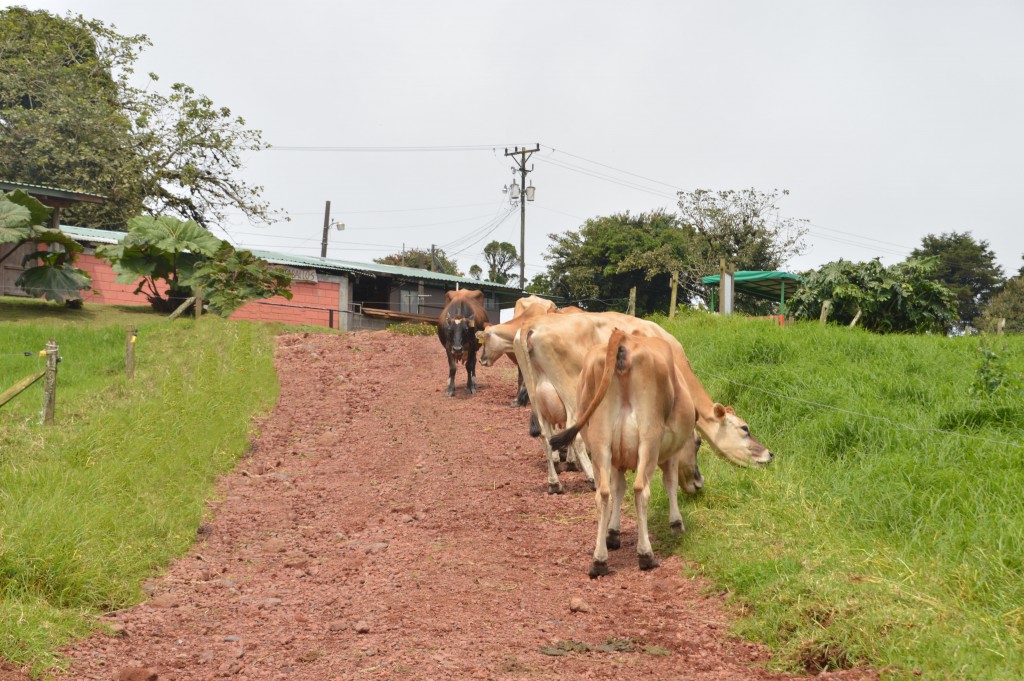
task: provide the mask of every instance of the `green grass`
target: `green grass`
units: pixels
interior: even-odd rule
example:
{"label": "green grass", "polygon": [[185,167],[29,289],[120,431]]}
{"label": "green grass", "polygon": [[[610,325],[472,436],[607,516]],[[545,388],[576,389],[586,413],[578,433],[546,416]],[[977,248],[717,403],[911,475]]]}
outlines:
{"label": "green grass", "polygon": [[[229,322],[210,316],[197,325],[189,319],[168,323],[166,319],[130,309],[89,305],[83,312],[51,305],[0,298],[0,354],[39,350],[47,338],[57,338],[63,359],[58,372],[56,426],[39,425],[42,388],[37,384],[0,410],[0,657],[41,670],[60,662],[53,650],[95,627],[95,615],[140,601],[140,584],[192,545],[216,476],[230,469],[249,445],[251,415],[271,408],[278,390],[272,363],[272,330],[264,325]],[[40,365],[38,357],[1,356],[0,385],[5,388]],[[124,375],[125,323],[137,324],[136,377],[130,382]]]}
{"label": "green grass", "polygon": [[[971,394],[982,359],[978,338],[872,335],[862,331],[806,323],[780,329],[767,322],[700,315],[662,322],[681,340],[697,374],[716,401],[734,405],[757,437],[778,455],[767,470],[734,469],[703,448],[700,460],[707,487],[683,506],[688,533],[661,546],[697,563],[698,569],[728,591],[741,616],[735,633],[767,643],[776,650],[776,665],[787,669],[876,665],[898,679],[921,670],[926,678],[989,679],[1024,678],[1024,405],[1017,378],[1024,374],[1024,336],[985,340],[998,348],[1005,374],[1016,382],[989,395]],[[666,501],[660,487],[653,496],[652,528],[668,538]]]}

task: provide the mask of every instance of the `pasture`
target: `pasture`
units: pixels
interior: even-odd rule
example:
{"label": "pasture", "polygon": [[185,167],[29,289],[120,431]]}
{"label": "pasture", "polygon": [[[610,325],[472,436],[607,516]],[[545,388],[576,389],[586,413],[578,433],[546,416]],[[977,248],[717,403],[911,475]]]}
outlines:
{"label": "pasture", "polygon": [[[697,375],[719,402],[733,404],[748,419],[756,435],[779,455],[768,470],[738,470],[719,461],[705,449],[699,457],[708,486],[682,508],[689,533],[663,546],[695,562],[693,568],[727,590],[739,616],[736,633],[764,642],[777,651],[779,665],[843,667],[857,661],[892,667],[893,677],[912,676],[917,669],[927,678],[1003,679],[1024,677],[1024,494],[1024,394],[1024,337],[881,336],[811,323],[779,328],[762,322],[694,315],[663,323],[684,344]],[[1003,384],[989,391],[1000,376]]]}
{"label": "pasture", "polygon": [[[688,315],[661,322],[684,346],[697,375],[717,401],[733,405],[778,457],[767,469],[738,469],[720,461],[704,446],[699,457],[707,487],[681,501],[687,533],[672,536],[660,481],[652,486],[651,527],[657,552],[669,559],[640,582],[654,588],[680,570],[701,575],[728,597],[734,632],[773,650],[772,668],[797,672],[871,665],[893,678],[1003,679],[1024,677],[1024,494],[1024,396],[1024,339],[870,335],[859,330],[802,324],[781,328],[762,321]],[[0,383],[3,388],[34,369],[41,360],[16,353],[38,350],[49,336],[61,340],[57,428],[39,426],[40,392],[34,388],[0,410],[0,657],[43,670],[58,661],[56,648],[95,626],[95,616],[142,601],[141,583],[190,550],[217,477],[230,471],[249,445],[253,415],[268,411],[279,391],[273,365],[274,327],[213,319],[170,323],[140,311],[90,306],[88,314],[4,299],[0,309]],[[390,532],[391,548],[381,555],[306,548],[319,571],[345,559],[341,589],[376,588],[379,599],[391,599],[394,583],[428,592],[427,574],[461,575],[474,598],[509,599],[510,619],[524,607],[549,607],[563,597],[544,593],[561,583],[603,600],[638,578],[634,559],[614,575],[590,583],[585,573],[593,543],[593,498],[575,473],[564,474],[569,494],[546,496],[540,444],[525,436],[526,411],[508,408],[515,373],[504,363],[481,371],[481,394],[444,399],[444,353],[435,338],[377,341],[374,352],[343,335],[331,342],[290,340],[293,402],[281,428],[304,426],[261,457],[285,459],[282,475],[319,478],[325,464],[347,469],[320,440],[343,433],[346,457],[364,450],[373,474],[361,472],[341,497],[318,485],[300,526],[288,517],[299,492],[249,492],[267,517],[276,513],[297,546],[318,537],[314,519],[338,505],[380,514],[347,535],[351,545]],[[359,404],[308,419],[309,380],[341,403],[359,397]],[[123,377],[124,324],[139,326],[136,380]],[[444,409],[475,414],[480,426],[457,441],[443,417]],[[233,571],[251,570],[253,581],[281,567],[246,552],[244,563],[225,556]],[[399,416],[379,406],[390,385],[419,400]],[[525,677],[547,667],[519,653],[496,662]],[[465,535],[449,537],[463,495],[476,498]],[[401,482],[378,460],[383,444],[403,467]],[[353,649],[356,663],[400,673],[405,656],[386,667]],[[492,570],[472,540],[485,543],[506,572]],[[420,626],[421,643],[458,634]],[[236,474],[232,484],[243,490],[266,477]],[[397,372],[385,353],[410,346],[397,355],[410,365]],[[425,520],[401,521],[406,498]],[[246,615],[245,604],[227,600],[217,607]],[[542,624],[541,641],[550,640],[562,625]],[[553,605],[540,622],[565,620]],[[415,388],[400,388],[402,371],[412,374]],[[403,555],[403,536],[421,544]],[[343,521],[334,520],[322,531],[331,537]],[[424,499],[434,484],[447,496]],[[327,652],[307,664],[328,666]],[[401,554],[409,561],[396,569],[391,561]],[[388,634],[374,647],[384,656]],[[409,604],[388,611],[397,618]]]}

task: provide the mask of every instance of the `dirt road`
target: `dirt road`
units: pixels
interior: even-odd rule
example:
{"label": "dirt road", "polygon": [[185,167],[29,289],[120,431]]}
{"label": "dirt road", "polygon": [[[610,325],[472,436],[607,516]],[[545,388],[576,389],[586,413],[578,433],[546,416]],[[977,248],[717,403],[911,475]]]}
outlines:
{"label": "dirt road", "polygon": [[[613,576],[591,581],[587,575],[595,528],[592,494],[577,473],[565,474],[566,495],[548,496],[540,445],[527,435],[527,411],[508,407],[514,395],[515,368],[506,362],[479,371],[480,393],[466,397],[461,367],[456,398],[444,398],[447,364],[436,338],[365,332],[341,336],[299,335],[281,337],[276,359],[282,387],[278,408],[260,423],[251,454],[223,481],[193,551],[146,587],[153,598],[110,619],[120,636],[96,635],[67,651],[74,661],[67,678],[82,679],[258,679],[777,679],[759,667],[769,658],[763,647],[731,638],[719,596],[707,596],[705,583],[685,577],[679,558],[666,558],[654,572],[638,572],[632,523],[624,518],[622,550],[612,553]],[[827,676],[847,679],[874,678],[873,673],[856,671]]]}

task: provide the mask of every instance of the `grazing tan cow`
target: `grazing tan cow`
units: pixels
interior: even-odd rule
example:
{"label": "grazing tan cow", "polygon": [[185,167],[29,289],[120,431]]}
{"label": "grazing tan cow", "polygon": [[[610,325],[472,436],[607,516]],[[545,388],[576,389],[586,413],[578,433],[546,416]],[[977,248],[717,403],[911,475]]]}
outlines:
{"label": "grazing tan cow", "polygon": [[619,329],[614,329],[606,345],[596,345],[587,353],[578,387],[578,403],[583,410],[575,424],[551,438],[551,447],[565,446],[581,433],[591,455],[595,474],[598,523],[597,541],[589,574],[592,579],[609,573],[607,564],[609,539],[618,544],[618,527],[612,525],[613,508],[621,508],[625,487],[625,470],[637,471],[633,485],[638,527],[637,549],[640,568],[646,570],[658,566],[648,536],[647,515],[651,481],[656,467],[662,467],[664,485],[671,504],[670,521],[674,529],[682,530],[683,524],[676,500],[677,477],[681,456],[696,457],[696,448],[693,436],[697,413],[682,373],[676,366],[672,345],[662,338],[641,336],[638,331],[628,335]]}
{"label": "grazing tan cow", "polygon": [[[695,407],[697,429],[719,455],[737,465],[754,465],[771,459],[772,454],[751,436],[747,424],[730,408],[714,402],[695,375],[680,344],[672,335],[653,322],[614,312],[565,315],[545,315],[524,321],[513,344],[544,438],[543,442],[548,461],[548,493],[560,493],[563,489],[553,464],[549,438],[565,424],[574,422],[577,411],[577,387],[586,354],[595,345],[605,346],[615,327],[630,333],[637,330],[641,335],[662,338],[671,346],[675,363],[682,373]],[[688,491],[701,483],[695,459],[692,468],[685,462],[683,485]],[[576,442],[576,455],[589,480],[593,480],[591,464],[581,443]]]}

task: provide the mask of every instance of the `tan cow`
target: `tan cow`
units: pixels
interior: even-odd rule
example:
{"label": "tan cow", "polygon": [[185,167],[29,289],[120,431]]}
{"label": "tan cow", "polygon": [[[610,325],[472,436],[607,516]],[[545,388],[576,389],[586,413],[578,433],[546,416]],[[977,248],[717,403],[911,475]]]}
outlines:
{"label": "tan cow", "polygon": [[681,456],[696,457],[696,448],[693,436],[697,414],[682,372],[676,365],[672,345],[663,338],[641,336],[637,330],[631,336],[616,328],[605,345],[596,345],[587,353],[578,387],[578,403],[583,409],[576,424],[551,438],[551,447],[564,446],[581,434],[591,455],[595,474],[598,524],[597,541],[589,574],[592,579],[610,573],[607,564],[609,543],[618,548],[618,518],[613,518],[613,509],[620,509],[625,489],[625,470],[637,471],[633,485],[638,529],[637,549],[640,568],[646,570],[658,566],[648,536],[647,517],[651,481],[656,467],[662,467],[664,484],[670,503],[670,522],[674,529],[682,530],[683,524],[677,501],[677,477]]}
{"label": "tan cow", "polygon": [[[573,423],[577,412],[577,387],[586,353],[596,345],[606,346],[615,327],[629,333],[637,330],[641,335],[661,338],[671,345],[675,362],[682,372],[696,410],[697,429],[719,455],[737,465],[753,465],[771,459],[771,453],[750,436],[748,425],[734,414],[733,410],[713,401],[693,372],[681,346],[673,336],[653,322],[614,312],[566,315],[544,315],[524,322],[513,344],[535,412],[539,418],[548,462],[548,493],[561,493],[562,487],[553,464],[549,439],[562,424]],[[683,487],[689,490],[700,480],[694,459],[692,473],[688,463],[684,464]],[[576,454],[588,478],[593,481],[592,467],[583,446],[576,442]]]}

